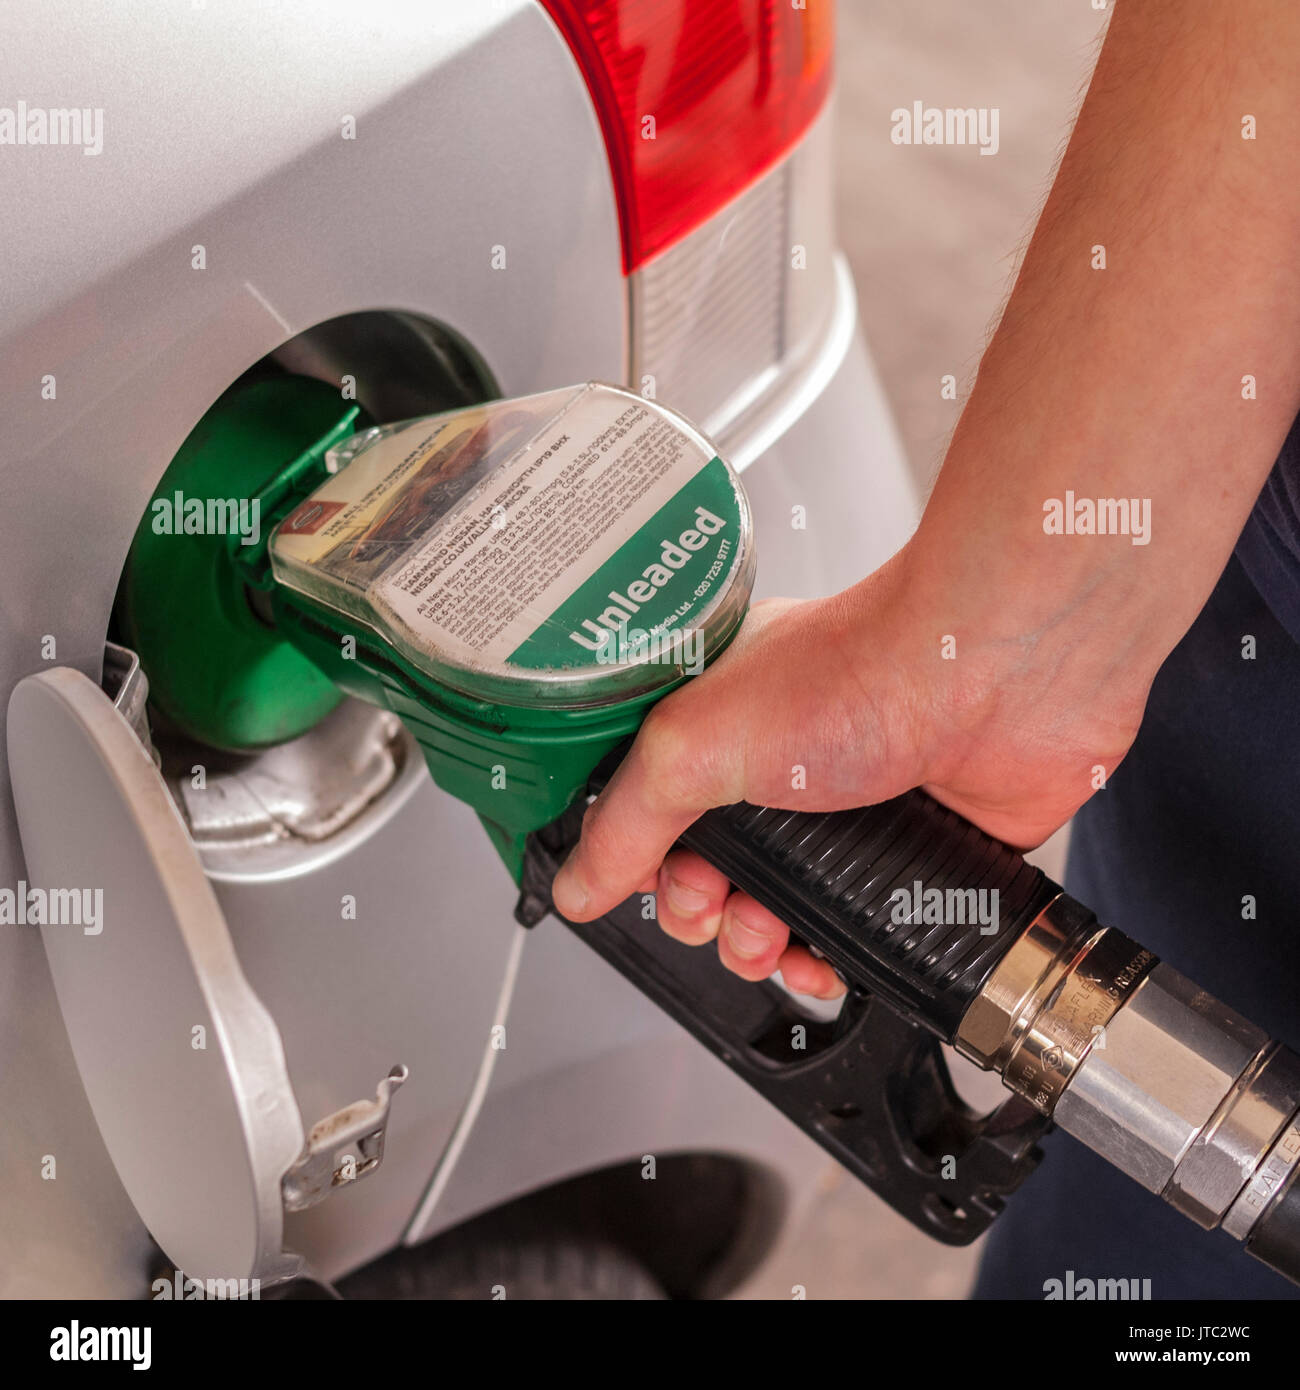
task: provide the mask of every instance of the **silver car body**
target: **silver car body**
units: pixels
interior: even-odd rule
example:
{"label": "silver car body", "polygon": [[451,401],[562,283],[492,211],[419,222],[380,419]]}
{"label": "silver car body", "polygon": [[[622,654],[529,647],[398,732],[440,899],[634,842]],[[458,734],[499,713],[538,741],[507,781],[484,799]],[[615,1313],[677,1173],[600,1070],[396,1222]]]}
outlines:
{"label": "silver car body", "polygon": [[[776,364],[738,365],[721,388],[698,365],[742,352],[707,310],[722,261],[766,215],[771,176],[628,282],[621,269],[619,216],[592,99],[570,51],[536,0],[430,0],[417,4],[290,0],[96,7],[56,0],[7,13],[0,90],[37,104],[103,109],[102,150],[6,147],[0,371],[6,457],[0,471],[0,667],[7,691],[28,674],[68,665],[99,681],[111,606],[133,532],[169,460],[207,408],[245,370],[316,324],[365,311],[399,311],[445,325],[470,346],[505,396],[591,379],[656,383],[659,398],[697,419],[743,472],[756,515],[761,593],[830,593],[870,571],[907,538],[917,504],[884,398],[859,333],[852,284],[834,249],[827,114],[779,169],[806,264],[779,285],[782,353]],[[305,1124],[369,1094],[395,1061],[412,1073],[393,1105],[382,1170],[286,1224],[284,1241],[327,1278],[552,1181],[653,1153],[733,1153],[769,1173],[793,1213],[823,1159],[807,1139],[553,921],[526,934],[512,922],[513,888],[475,820],[410,760],[337,832],[266,851],[199,846],[244,974],[274,1020]],[[0,927],[1,1295],[139,1296],[151,1244],[95,1126],[37,931]],[[168,1130],[186,1081],[180,1065],[147,1096],[131,1074],[100,1081],[143,1129]],[[169,982],[116,980],[106,973],[81,1035],[105,1037]],[[160,1175],[175,1201],[206,1211],[202,1155],[193,1170]],[[0,885],[23,879],[23,855],[6,788]],[[340,921],[342,895],[356,899],[358,920]]]}

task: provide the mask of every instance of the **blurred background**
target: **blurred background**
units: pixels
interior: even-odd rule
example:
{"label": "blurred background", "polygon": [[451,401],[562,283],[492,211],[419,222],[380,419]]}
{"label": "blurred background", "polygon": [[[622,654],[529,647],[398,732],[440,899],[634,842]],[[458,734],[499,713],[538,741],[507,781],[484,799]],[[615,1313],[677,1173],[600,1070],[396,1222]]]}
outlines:
{"label": "blurred background", "polygon": [[[964,385],[978,360],[1042,201],[1087,82],[1109,11],[1098,11],[1086,0],[839,0],[837,155],[839,238],[856,280],[862,320],[919,484],[928,489],[960,405],[940,398],[940,379],[951,372]],[[813,1298],[962,1298],[973,1281],[979,1246],[954,1250],[931,1241],[834,1165],[827,1170],[808,1216],[740,1297],[788,1298],[797,1283]],[[919,101],[934,107],[998,108],[999,152],[985,157],[973,146],[900,146],[890,142],[891,112]],[[1031,857],[1056,877],[1063,871],[1064,831]],[[975,1093],[995,1102],[1001,1088],[970,1068]]]}

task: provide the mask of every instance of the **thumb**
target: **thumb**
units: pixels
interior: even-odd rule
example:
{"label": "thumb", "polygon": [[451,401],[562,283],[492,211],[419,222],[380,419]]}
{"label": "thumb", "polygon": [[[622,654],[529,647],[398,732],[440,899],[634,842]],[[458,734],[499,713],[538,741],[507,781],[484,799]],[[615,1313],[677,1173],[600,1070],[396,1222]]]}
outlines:
{"label": "thumb", "polygon": [[632,747],[608,785],[584,816],[581,840],[555,878],[552,891],[555,908],[570,920],[589,920],[606,913],[656,874],[666,854],[682,833],[706,810],[741,799],[739,769],[733,778],[718,763],[718,744],[701,731],[693,733],[685,718],[674,713],[672,698],[651,712]]}

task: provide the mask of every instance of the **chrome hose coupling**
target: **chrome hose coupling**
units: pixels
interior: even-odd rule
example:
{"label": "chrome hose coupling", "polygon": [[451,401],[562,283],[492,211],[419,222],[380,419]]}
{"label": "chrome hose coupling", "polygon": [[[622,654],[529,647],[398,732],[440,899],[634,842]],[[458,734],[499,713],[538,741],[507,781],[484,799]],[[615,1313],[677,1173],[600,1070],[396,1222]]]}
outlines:
{"label": "chrome hose coupling", "polygon": [[1300,1058],[1125,935],[1099,924],[1089,911],[1062,893],[1021,933],[966,1010],[955,1039],[957,1050],[981,1067],[997,1071],[1007,1085],[1081,1142],[1206,1229],[1221,1226],[1259,1258],[1293,1280],[1300,1280],[1300,1116]]}

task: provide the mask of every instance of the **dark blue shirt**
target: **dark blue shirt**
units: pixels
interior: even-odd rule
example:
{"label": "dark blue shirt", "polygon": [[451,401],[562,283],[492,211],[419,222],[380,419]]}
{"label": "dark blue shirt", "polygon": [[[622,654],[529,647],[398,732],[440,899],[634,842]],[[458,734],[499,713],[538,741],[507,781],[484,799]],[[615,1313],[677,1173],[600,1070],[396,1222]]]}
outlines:
{"label": "dark blue shirt", "polygon": [[[1293,429],[1223,575],[1201,614],[1156,677],[1138,738],[1109,783],[1082,808],[1075,821],[1065,887],[1104,922],[1126,932],[1276,1038],[1300,1050],[1300,598],[1300,429]],[[1207,1233],[1059,1131],[1048,1138],[1044,1162],[992,1229],[975,1296],[1041,1300],[1048,1281],[1067,1277],[1150,1279],[1153,1298],[1295,1298],[1300,1291],[1245,1254],[1241,1245],[1222,1232]]]}
{"label": "dark blue shirt", "polygon": [[1278,621],[1300,645],[1300,420],[1291,431],[1237,544],[1236,554],[1250,579]]}

